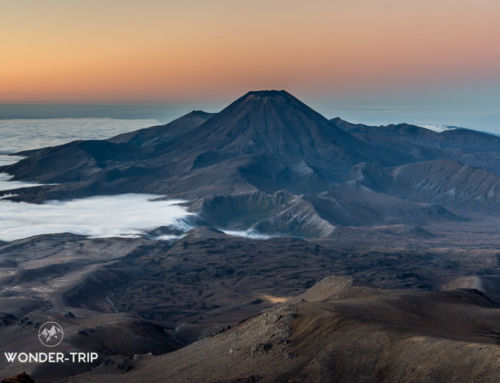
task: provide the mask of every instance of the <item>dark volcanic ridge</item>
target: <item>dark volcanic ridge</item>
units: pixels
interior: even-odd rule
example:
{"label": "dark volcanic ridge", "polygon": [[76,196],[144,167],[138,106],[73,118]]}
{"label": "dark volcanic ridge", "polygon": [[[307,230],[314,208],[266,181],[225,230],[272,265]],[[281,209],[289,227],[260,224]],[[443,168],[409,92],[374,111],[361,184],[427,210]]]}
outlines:
{"label": "dark volcanic ridge", "polygon": [[463,129],[455,129],[437,133],[427,129],[407,124],[374,127],[352,124],[339,119],[328,120],[285,91],[257,91],[248,93],[218,113],[192,112],[168,124],[124,134],[103,141],[76,141],[64,145],[19,153],[27,158],[13,165],[2,167],[0,171],[14,175],[14,179],[33,181],[47,185],[16,190],[12,200],[38,203],[53,199],[69,199],[87,196],[129,193],[148,193],[189,200],[190,210],[198,213],[197,224],[235,230],[252,230],[271,234],[310,237],[329,237],[339,228],[378,225],[424,225],[429,223],[464,221],[469,217],[487,213],[494,216],[499,215],[500,191],[500,137]]}

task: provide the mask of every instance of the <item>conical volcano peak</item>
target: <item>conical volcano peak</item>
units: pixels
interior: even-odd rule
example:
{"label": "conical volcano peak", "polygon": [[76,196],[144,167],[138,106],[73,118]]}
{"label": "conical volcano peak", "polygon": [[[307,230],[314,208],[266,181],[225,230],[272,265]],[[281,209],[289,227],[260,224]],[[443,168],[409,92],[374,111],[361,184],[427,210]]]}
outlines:
{"label": "conical volcano peak", "polygon": [[254,91],[250,91],[244,96],[251,96],[268,97],[283,96],[287,95],[290,96],[290,94],[284,90],[258,90]]}
{"label": "conical volcano peak", "polygon": [[286,109],[300,109],[305,113],[315,113],[318,117],[319,115],[287,91],[283,90],[257,90],[255,91],[250,91],[229,105],[221,114],[225,112],[237,110],[240,112],[244,110],[248,113],[255,115],[263,112],[261,108],[271,108],[280,110],[278,114],[280,114]]}
{"label": "conical volcano peak", "polygon": [[248,103],[255,104],[271,102],[276,103],[284,103],[293,104],[300,101],[288,92],[284,90],[257,90],[255,91],[250,91],[238,99],[235,103],[241,103],[246,104]]}
{"label": "conical volcano peak", "polygon": [[239,99],[243,101],[257,100],[259,101],[276,100],[287,101],[298,100],[285,90],[252,90]]}
{"label": "conical volcano peak", "polygon": [[[224,158],[243,156],[256,156],[282,164],[283,169],[291,167],[296,171],[303,168],[309,171],[311,166],[317,170],[343,167],[369,159],[367,153],[371,152],[358,140],[332,125],[327,119],[289,93],[283,90],[258,90],[247,93],[200,126],[196,131],[196,136],[190,135],[189,140],[184,143],[186,150],[192,150],[192,141],[201,143],[195,149],[201,153],[212,153],[216,147],[219,158],[225,152]],[[328,180],[333,177],[329,170],[321,174]]]}

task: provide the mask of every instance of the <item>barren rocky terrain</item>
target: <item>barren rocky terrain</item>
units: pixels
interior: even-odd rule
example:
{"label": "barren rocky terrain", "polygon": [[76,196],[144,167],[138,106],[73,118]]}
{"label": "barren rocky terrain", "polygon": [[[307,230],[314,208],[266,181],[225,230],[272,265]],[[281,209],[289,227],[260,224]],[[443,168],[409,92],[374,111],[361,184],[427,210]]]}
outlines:
{"label": "barren rocky terrain", "polygon": [[[301,302],[295,298],[323,279],[333,275],[350,275],[360,289],[378,297],[379,288],[388,289],[386,295],[404,301],[407,294],[423,300],[418,304],[433,316],[440,299],[464,300],[461,310],[473,317],[477,312],[476,304],[487,306],[492,314],[496,315],[500,281],[496,237],[482,234],[461,241],[457,237],[452,248],[450,233],[440,232],[422,242],[421,233],[408,233],[398,238],[384,232],[384,227],[371,230],[355,229],[360,238],[354,245],[351,231],[347,230],[335,240],[306,240],[298,238],[276,238],[261,240],[233,237],[213,229],[201,227],[192,230],[183,238],[171,242],[143,239],[93,239],[67,234],[43,236],[6,243],[0,248],[2,264],[2,322],[0,329],[3,347],[40,352],[40,345],[36,336],[37,325],[53,319],[65,328],[65,341],[58,350],[97,351],[101,357],[95,365],[75,367],[1,364],[0,369],[4,378],[26,370],[39,382],[65,382],[69,376],[91,370],[93,375],[141,371],[136,359],[149,358],[147,354],[157,355],[184,347],[192,342],[226,332],[240,322],[267,310],[282,310],[282,304]],[[417,334],[429,332],[439,340],[450,325],[440,317],[417,325],[408,322],[406,317],[393,317],[394,326],[406,326]],[[491,344],[493,336],[455,327],[454,339]],[[259,355],[274,361],[281,371],[288,359],[279,357],[267,350],[246,354],[256,366],[266,362],[254,359]],[[313,294],[330,294],[330,285],[323,283],[309,291],[304,297]],[[355,320],[352,325],[353,331],[364,331],[378,321],[366,319],[361,330]],[[168,369],[173,375],[167,380],[184,381],[188,377],[174,369]],[[363,306],[367,318],[376,318],[370,306]],[[200,349],[199,354],[219,356],[217,351]],[[254,371],[248,368],[248,375],[264,376],[260,367]],[[162,381],[163,372],[152,372],[151,379]],[[267,347],[264,339],[246,347]],[[210,381],[229,381],[214,373]],[[249,342],[244,332],[236,341]],[[311,334],[303,343],[316,343]],[[265,379],[280,381],[273,373]],[[334,327],[332,337],[340,336]],[[182,365],[177,358],[172,366]],[[468,244],[469,239],[474,237],[474,245]],[[435,232],[437,228],[424,228]]]}
{"label": "barren rocky terrain", "polygon": [[374,127],[327,119],[284,91],[251,91],[217,114],[195,111],[171,123],[117,136],[107,140],[81,141],[19,153],[27,158],[0,169],[18,180],[36,182],[44,185],[0,192],[2,198],[21,203],[41,204],[47,201],[129,193],[155,193],[165,199],[182,198],[192,214],[183,227],[164,226],[126,238],[96,238],[68,233],[54,233],[0,243],[0,337],[3,351],[41,352],[36,330],[45,321],[56,321],[64,327],[65,337],[57,351],[99,352],[99,359],[91,364],[10,364],[0,358],[0,379],[26,372],[38,383],[124,381],[191,382],[496,382],[499,375],[498,322],[500,318],[500,186],[499,137],[459,128],[439,133],[407,124]]}
{"label": "barren rocky terrain", "polygon": [[[462,290],[444,293],[409,290],[381,290],[358,285],[350,278],[330,277],[323,280],[303,294],[259,315],[249,319],[222,333],[194,343],[178,351],[160,356],[146,356],[136,360],[130,372],[120,375],[120,381],[131,382],[145,379],[151,382],[184,382],[188,381],[223,382],[320,382],[324,381],[359,382],[450,382],[496,382],[500,371],[497,322],[500,312],[486,297],[474,290]],[[95,373],[88,373],[74,379],[78,382],[107,382],[111,377]]]}

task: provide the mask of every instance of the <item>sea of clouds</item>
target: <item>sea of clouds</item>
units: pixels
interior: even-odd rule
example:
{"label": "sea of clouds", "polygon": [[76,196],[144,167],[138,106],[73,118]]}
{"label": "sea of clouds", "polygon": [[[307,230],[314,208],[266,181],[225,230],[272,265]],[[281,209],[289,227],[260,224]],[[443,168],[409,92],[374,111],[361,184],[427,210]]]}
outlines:
{"label": "sea of clouds", "polygon": [[[171,226],[184,231],[190,228],[186,220],[192,215],[178,200],[157,200],[161,196],[145,194],[127,194],[112,196],[102,196],[64,201],[51,201],[41,204],[35,204],[11,201],[5,198],[14,194],[17,188],[39,186],[35,183],[12,180],[12,176],[6,173],[0,173],[0,191],[13,191],[0,198],[0,240],[9,241],[36,235],[67,232],[95,237],[110,237],[139,236],[150,230],[160,226]],[[104,139],[119,134],[159,124],[157,120],[127,120],[104,118],[79,118],[77,119],[62,119],[0,120],[0,166],[12,164],[22,159],[22,157],[7,155],[19,151],[61,144],[79,139]],[[161,237],[162,240],[171,239]]]}
{"label": "sea of clouds", "polygon": [[[51,201],[41,204],[11,201],[7,198],[16,194],[17,188],[41,186],[37,183],[12,180],[12,176],[6,173],[0,173],[0,191],[10,191],[0,197],[0,241],[10,241],[43,234],[70,233],[95,237],[135,237],[145,235],[149,231],[162,226],[169,226],[185,232],[192,228],[189,222],[191,216],[196,215],[187,210],[182,201],[158,199],[165,196],[145,194],[126,194],[111,196],[101,196],[63,201]],[[92,139],[105,139],[115,135],[159,124],[157,120],[141,119],[137,120],[104,118],[62,118],[57,119],[24,119],[0,120],[0,166],[13,164],[24,157],[9,155],[20,151],[62,144],[75,140]],[[273,237],[250,229],[238,231],[231,230],[223,231],[229,235],[261,240]],[[175,240],[180,238],[184,235],[164,234],[156,237],[157,240]]]}
{"label": "sea of clouds", "polygon": [[64,201],[50,201],[43,204],[35,204],[5,200],[0,200],[0,240],[9,241],[42,234],[62,233],[66,232],[94,237],[135,237],[143,235],[148,231],[161,226],[170,226],[185,231],[191,228],[187,220],[193,215],[181,204],[185,201],[177,200],[157,200],[162,196],[146,194],[123,194],[114,196],[100,196]]}
{"label": "sea of clouds", "polygon": [[20,151],[62,144],[75,140],[98,139],[106,139],[118,134],[152,126],[160,124],[156,119],[123,119],[101,118],[58,118],[56,119],[12,119],[0,120],[0,154],[15,153]]}
{"label": "sea of clouds", "polygon": [[26,187],[41,186],[39,185],[40,184],[21,181],[15,181],[11,180],[12,176],[6,173],[0,173],[0,191],[3,191],[16,189],[24,187]]}

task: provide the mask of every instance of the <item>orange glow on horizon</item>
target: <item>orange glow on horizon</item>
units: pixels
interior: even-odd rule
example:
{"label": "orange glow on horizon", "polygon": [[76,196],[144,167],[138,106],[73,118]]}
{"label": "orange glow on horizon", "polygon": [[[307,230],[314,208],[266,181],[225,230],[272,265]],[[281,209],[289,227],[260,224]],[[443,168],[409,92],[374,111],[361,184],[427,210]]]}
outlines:
{"label": "orange glow on horizon", "polygon": [[231,1],[171,1],[69,1],[3,0],[0,5],[0,43],[2,47],[0,70],[0,102],[93,101],[136,101],[197,99],[239,94],[251,89],[267,88],[313,90],[325,93],[347,90],[375,91],[404,86],[446,84],[464,80],[481,81],[500,76],[500,2],[484,0],[398,1],[366,0],[310,1],[257,1],[244,5]]}

